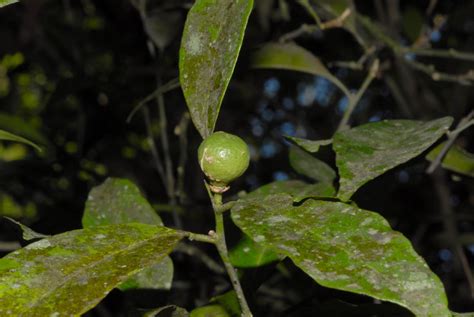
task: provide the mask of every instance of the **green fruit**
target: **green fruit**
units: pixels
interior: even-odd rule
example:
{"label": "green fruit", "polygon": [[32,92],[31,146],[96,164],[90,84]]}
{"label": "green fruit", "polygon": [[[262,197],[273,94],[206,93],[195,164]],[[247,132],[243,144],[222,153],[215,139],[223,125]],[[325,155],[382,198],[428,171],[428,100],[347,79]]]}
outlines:
{"label": "green fruit", "polygon": [[248,167],[250,158],[248,146],[242,139],[237,136],[223,132],[216,132],[204,140],[199,147],[198,152],[199,163],[202,170],[210,181],[212,191],[221,193],[227,190],[229,183],[243,174]]}

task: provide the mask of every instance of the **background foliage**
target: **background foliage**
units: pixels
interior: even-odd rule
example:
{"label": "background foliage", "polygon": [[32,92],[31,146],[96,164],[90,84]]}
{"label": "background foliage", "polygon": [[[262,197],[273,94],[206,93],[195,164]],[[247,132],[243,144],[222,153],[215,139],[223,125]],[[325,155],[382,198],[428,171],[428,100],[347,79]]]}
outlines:
{"label": "background foliage", "polygon": [[[127,122],[130,111],[159,86],[177,77],[180,36],[191,1],[149,1],[145,16],[139,1],[93,0],[73,1],[29,0],[0,9],[0,129],[18,134],[42,146],[44,151],[39,152],[22,144],[4,142],[0,143],[0,215],[15,218],[43,233],[52,234],[79,228],[89,191],[110,176],[130,179],[137,183],[167,225],[206,233],[213,221],[195,154],[201,138],[190,123],[182,93],[178,88],[166,93],[164,101],[167,120],[163,121],[162,109],[151,102],[145,112],[139,111]],[[251,16],[237,66],[224,100],[216,130],[230,131],[244,138],[251,146],[252,156],[251,168],[230,190],[234,196],[240,190],[251,190],[271,181],[301,177],[288,164],[288,143],[282,135],[322,140],[332,136],[348,104],[347,92],[341,91],[320,65],[324,65],[351,89],[358,89],[367,74],[368,63],[348,63],[359,59],[363,53],[351,26],[300,34],[293,40],[320,59],[305,73],[262,69],[250,56],[264,43],[294,36],[301,24],[315,23],[304,7],[293,1],[259,0]],[[421,157],[387,173],[362,188],[353,198],[361,208],[380,212],[394,228],[405,234],[445,284],[452,311],[470,311],[474,308],[464,263],[457,256],[453,245],[459,243],[471,264],[474,259],[473,221],[474,179],[455,173],[442,171],[429,176],[424,172],[428,163]],[[425,56],[415,60],[434,65],[443,75],[418,68],[412,54],[398,54],[392,42],[378,39],[374,44],[381,69],[353,114],[352,125],[385,119],[408,119],[427,120],[450,115],[457,121],[473,108],[472,76],[463,76],[474,68],[472,61]],[[474,4],[470,1],[376,1],[354,1],[358,12],[381,24],[380,29],[401,45],[419,44],[472,52],[474,47]],[[282,265],[265,267],[250,273],[243,282],[250,299],[260,312],[299,316],[345,308],[341,302],[359,305],[350,312],[363,314],[371,299],[318,286],[286,260]],[[90,316],[117,315],[170,303],[189,308],[201,305],[228,288],[225,275],[205,253],[208,249],[180,249],[171,255],[175,264],[175,277],[170,291],[125,292],[113,291]],[[174,167],[181,167],[181,174],[171,186],[167,171],[157,171],[152,137],[158,142],[164,141],[163,129],[169,137],[168,152]],[[0,234],[2,255],[19,246],[20,235],[8,221],[1,221]],[[472,128],[458,137],[457,144],[466,151],[474,152]],[[323,146],[318,157],[334,163],[334,153]],[[240,236],[234,229],[228,242],[236,244]],[[255,292],[260,277],[268,280]],[[196,259],[189,256],[191,252],[202,254]],[[387,305],[391,312],[401,308]],[[443,73],[458,74],[447,78]]]}

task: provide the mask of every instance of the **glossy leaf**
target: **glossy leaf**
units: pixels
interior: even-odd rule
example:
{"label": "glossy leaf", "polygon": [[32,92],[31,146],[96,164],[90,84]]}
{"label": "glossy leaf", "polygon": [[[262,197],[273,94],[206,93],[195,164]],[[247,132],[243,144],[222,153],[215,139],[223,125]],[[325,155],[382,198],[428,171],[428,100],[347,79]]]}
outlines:
{"label": "glossy leaf", "polygon": [[197,0],[192,7],[188,14],[183,33],[179,59],[180,81],[193,123],[204,139],[213,132],[224,95],[234,70],[242,43],[248,19],[253,6],[253,0]]}
{"label": "glossy leaf", "polygon": [[[102,225],[113,224],[122,224],[135,222],[154,225],[163,225],[162,221],[155,211],[145,198],[141,194],[139,188],[132,182],[126,179],[108,178],[104,183],[92,189],[86,202],[86,206],[82,221],[84,228],[91,228]],[[155,289],[170,289],[172,282],[174,271],[173,261],[168,257],[165,257],[161,262],[144,269],[119,286],[120,290],[125,290],[138,288]]]}
{"label": "glossy leaf", "polygon": [[245,236],[229,251],[229,257],[231,262],[233,266],[243,268],[253,268],[263,266],[276,261],[280,260],[282,258],[270,248],[260,245],[256,243],[251,239],[247,236],[243,235]]}
{"label": "glossy leaf", "polygon": [[180,233],[166,227],[134,223],[130,224],[111,225],[72,231],[40,240],[8,255],[0,260],[0,316],[68,316],[82,314],[92,308],[114,288],[139,270],[163,259],[175,246],[182,237]]}
{"label": "glossy leaf", "polygon": [[443,286],[437,276],[432,273],[424,261],[413,249],[409,241],[400,233],[392,230],[386,220],[376,213],[364,210],[343,203],[309,199],[295,206],[292,196],[285,194],[278,194],[260,198],[240,200],[231,210],[232,218],[241,230],[261,245],[270,247],[292,259],[294,263],[321,285],[333,288],[371,296],[378,299],[393,302],[405,307],[420,316],[449,316],[446,297]]}
{"label": "glossy leaf", "polygon": [[17,115],[13,115],[4,113],[0,113],[0,129],[4,130],[16,135],[21,136],[26,139],[36,144],[40,144],[45,147],[49,145],[49,142],[45,135],[36,127],[30,122],[26,120],[22,117]]}
{"label": "glossy leaf", "polygon": [[[441,162],[441,166],[446,169],[449,170],[472,177],[474,177],[474,154],[470,153],[466,151],[458,145],[452,145]],[[440,153],[446,143],[444,142],[437,146],[427,154],[426,159],[431,162],[435,160]]]}
{"label": "glossy leaf", "polygon": [[0,0],[0,8],[14,3],[18,2],[18,0]]}
{"label": "glossy leaf", "polygon": [[320,147],[323,146],[329,145],[332,143],[332,139],[320,140],[311,140],[300,138],[288,136],[286,136],[286,138],[305,150],[311,153],[316,153],[318,152]]}
{"label": "glossy leaf", "polygon": [[328,165],[324,162],[316,158],[310,154],[301,149],[297,147],[291,147],[289,153],[289,158],[290,164],[295,171],[300,174],[308,177],[312,179],[321,183],[328,184],[332,185],[337,176],[335,171]]}
{"label": "glossy leaf", "polygon": [[41,151],[41,148],[37,145],[30,141],[24,138],[11,133],[3,130],[0,130],[0,140],[12,141],[17,142],[23,143],[31,146],[35,148],[36,150]]}
{"label": "glossy leaf", "polygon": [[428,148],[447,131],[452,122],[452,118],[447,117],[427,122],[404,120],[390,120],[367,124],[348,130],[336,133],[333,142],[333,148],[336,153],[336,163],[339,169],[340,185],[338,197],[343,200],[347,200],[363,185],[372,179],[397,166],[419,155]]}
{"label": "glossy leaf", "polygon": [[316,56],[309,51],[293,43],[268,43],[261,48],[252,56],[252,67],[257,68],[282,69],[302,72],[324,77],[340,88],[343,93],[350,97],[352,95],[341,81],[329,72],[329,71]]}

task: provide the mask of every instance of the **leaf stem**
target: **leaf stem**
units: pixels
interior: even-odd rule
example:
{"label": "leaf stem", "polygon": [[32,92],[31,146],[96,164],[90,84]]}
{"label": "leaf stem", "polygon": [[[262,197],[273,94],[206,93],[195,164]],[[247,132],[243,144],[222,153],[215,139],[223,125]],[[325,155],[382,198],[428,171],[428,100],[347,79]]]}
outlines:
{"label": "leaf stem", "polygon": [[349,104],[347,108],[344,113],[343,117],[341,120],[337,129],[338,132],[346,128],[348,124],[351,115],[355,109],[360,100],[372,81],[376,77],[379,67],[379,61],[377,58],[372,64],[368,74],[363,83],[355,95],[351,95],[349,98]]}
{"label": "leaf stem", "polygon": [[225,231],[223,213],[218,210],[223,207],[222,200],[222,194],[212,194],[211,198],[214,209],[215,221],[216,222],[215,243],[216,247],[223,262],[228,275],[231,281],[233,287],[236,293],[241,309],[243,317],[251,317],[252,314],[249,308],[244,294],[238,277],[236,272],[230,261],[227,247],[225,239]]}
{"label": "leaf stem", "polygon": [[208,235],[195,233],[186,231],[184,231],[181,233],[191,241],[197,241],[207,243],[216,244],[217,241],[212,231],[210,231]]}
{"label": "leaf stem", "polygon": [[474,115],[474,109],[468,115],[461,119],[457,126],[455,130],[447,133],[448,139],[444,146],[441,150],[437,157],[433,160],[429,166],[426,171],[427,174],[432,174],[441,163],[445,156],[448,152],[451,147],[454,143],[460,133],[466,129],[474,123],[473,119]]}

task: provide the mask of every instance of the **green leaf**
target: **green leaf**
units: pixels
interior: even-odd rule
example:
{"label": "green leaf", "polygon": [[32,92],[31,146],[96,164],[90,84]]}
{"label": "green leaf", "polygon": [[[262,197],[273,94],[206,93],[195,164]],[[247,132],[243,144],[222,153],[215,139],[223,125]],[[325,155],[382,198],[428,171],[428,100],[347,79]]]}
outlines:
{"label": "green leaf", "polygon": [[351,94],[343,83],[333,75],[328,70],[317,57],[307,50],[293,43],[268,43],[261,48],[252,56],[252,67],[257,68],[282,69],[297,71],[311,74],[323,77],[327,79],[340,88],[343,93],[350,98]]}
{"label": "green leaf", "polygon": [[149,311],[148,311],[142,316],[145,317],[189,317],[189,313],[184,309],[180,307],[173,305],[169,305],[167,306],[162,307]]}
{"label": "green leaf", "polygon": [[[474,154],[465,151],[464,149],[457,145],[452,145],[441,162],[441,166],[446,169],[449,170],[472,177],[474,177]],[[427,154],[426,159],[431,162],[435,160],[438,156],[446,143],[445,141],[437,146],[433,149]]]}
{"label": "green leaf", "polygon": [[149,37],[158,48],[162,51],[179,35],[180,28],[177,28],[176,25],[182,25],[183,20],[181,12],[175,11],[161,11],[153,10],[155,11],[148,12],[142,18],[144,22],[144,27],[146,32]]}
{"label": "green leaf", "polygon": [[[284,193],[290,195],[295,203],[297,203],[309,197],[331,197],[335,195],[335,190],[333,186],[329,184],[308,184],[304,182],[296,180],[289,180],[285,181],[277,181],[265,185],[244,196],[240,201],[252,201],[256,199],[264,199],[271,195]],[[244,268],[259,267],[284,258],[285,257],[277,253],[272,249],[257,243],[245,235],[229,253],[230,261],[234,266]]]}
{"label": "green leaf", "polygon": [[341,15],[347,8],[351,8],[352,6],[352,1],[350,0],[314,0],[314,2],[322,7],[333,15],[332,17],[334,18]]}
{"label": "green leaf", "polygon": [[429,147],[447,131],[452,122],[452,117],[445,117],[437,120],[427,122],[404,120],[390,120],[367,124],[348,130],[336,132],[333,142],[333,147],[336,154],[336,163],[339,169],[340,185],[338,196],[341,200],[347,200],[364,184],[387,171],[419,155]]}
{"label": "green leaf", "polygon": [[245,235],[229,252],[229,256],[230,260],[233,266],[243,268],[253,268],[263,266],[281,259],[281,257],[271,249],[267,247],[259,245],[247,236]]}
{"label": "green leaf", "polygon": [[22,233],[22,238],[27,241],[29,240],[40,239],[48,237],[50,237],[51,236],[39,233],[38,233],[33,230],[27,226],[9,217],[4,217],[7,219],[11,222],[15,224],[21,229]]}
{"label": "green leaf", "polygon": [[14,3],[18,2],[18,0],[0,0],[0,8]]}
{"label": "green leaf", "polygon": [[233,317],[240,317],[242,313],[240,307],[240,306],[236,292],[232,290],[212,298],[210,301],[211,304],[215,303],[221,306]]}
{"label": "green leaf", "polygon": [[403,11],[402,24],[403,30],[404,32],[412,43],[416,41],[421,33],[424,23],[425,17],[416,6],[410,5]]}
{"label": "green leaf", "polygon": [[153,208],[140,192],[139,188],[132,182],[126,179],[112,178],[108,178],[104,183],[92,189],[86,202],[85,211],[82,220],[83,227],[92,227],[109,224],[129,223],[134,222],[157,225],[163,224],[161,219]]}
{"label": "green leaf", "polygon": [[[86,206],[82,221],[84,228],[91,228],[102,225],[113,224],[122,224],[134,222],[155,225],[163,225],[162,221],[150,204],[141,194],[139,188],[132,182],[126,179],[108,178],[104,183],[92,189],[86,202]],[[150,289],[170,289],[172,282],[174,271],[173,261],[168,257],[165,257],[161,262],[144,269],[133,276],[118,288],[124,291],[131,289],[141,288]]]}
{"label": "green leaf", "polygon": [[392,230],[385,219],[376,213],[364,210],[342,203],[309,199],[295,206],[292,196],[285,194],[278,194],[260,198],[239,200],[231,210],[232,218],[241,230],[261,245],[270,247],[292,259],[294,263],[321,285],[333,288],[371,296],[378,299],[393,302],[405,307],[420,316],[449,316],[446,296],[442,284],[436,275],[432,273],[424,261],[413,249],[409,241],[400,233]]}
{"label": "green leaf", "polygon": [[40,144],[46,147],[49,145],[49,141],[40,130],[34,125],[20,116],[3,113],[0,113],[0,129],[7,131],[16,135],[19,135],[27,139],[36,144]]}
{"label": "green leaf", "polygon": [[277,181],[267,184],[248,194],[241,199],[263,198],[263,197],[274,194],[284,193],[288,194],[293,197],[293,202],[299,202],[309,197],[332,197],[336,194],[335,190],[333,186],[329,184],[309,184],[302,181],[296,180],[288,180],[284,181]]}
{"label": "green leaf", "polygon": [[0,130],[0,140],[12,141],[17,142],[23,143],[29,145],[33,147],[40,152],[41,152],[41,148],[37,145],[30,141],[24,138],[11,133],[3,130]]}
{"label": "green leaf", "polygon": [[318,152],[320,147],[323,146],[329,145],[332,143],[332,139],[322,140],[311,140],[300,138],[288,136],[285,137],[288,139],[305,150],[311,153],[316,153]]}
{"label": "green leaf", "polygon": [[321,183],[328,184],[332,185],[337,176],[335,171],[328,165],[324,162],[312,156],[312,155],[297,147],[291,147],[289,153],[289,158],[290,164],[295,171],[300,174],[308,177]]}
{"label": "green leaf", "polygon": [[197,308],[191,311],[190,316],[191,317],[231,317],[231,315],[227,312],[223,306],[216,304],[212,305],[210,305]]}
{"label": "green leaf", "polygon": [[0,316],[64,316],[79,315],[91,309],[115,287],[142,268],[158,262],[171,252],[183,235],[171,229],[159,226],[134,223],[130,224],[111,225],[72,231],[43,239],[8,255],[0,260]]}
{"label": "green leaf", "polygon": [[188,14],[183,33],[179,57],[180,82],[194,124],[203,138],[209,136],[214,130],[222,101],[226,90],[233,73],[242,43],[248,19],[253,7],[253,0],[197,0],[192,7]]}

